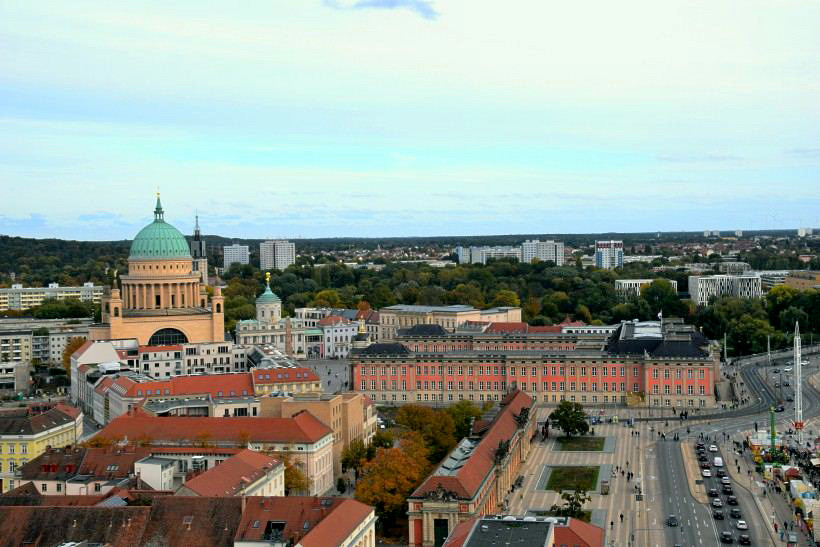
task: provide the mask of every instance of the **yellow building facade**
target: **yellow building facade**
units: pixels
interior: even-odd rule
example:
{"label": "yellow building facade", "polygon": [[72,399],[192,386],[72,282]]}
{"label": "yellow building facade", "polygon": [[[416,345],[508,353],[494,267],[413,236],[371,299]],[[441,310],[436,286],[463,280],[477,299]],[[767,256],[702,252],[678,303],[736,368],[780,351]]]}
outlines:
{"label": "yellow building facade", "polygon": [[42,454],[48,446],[56,448],[75,444],[82,438],[83,414],[79,409],[63,404],[58,404],[49,408],[36,407],[4,409],[0,413],[0,493],[16,488],[15,472],[19,467]]}

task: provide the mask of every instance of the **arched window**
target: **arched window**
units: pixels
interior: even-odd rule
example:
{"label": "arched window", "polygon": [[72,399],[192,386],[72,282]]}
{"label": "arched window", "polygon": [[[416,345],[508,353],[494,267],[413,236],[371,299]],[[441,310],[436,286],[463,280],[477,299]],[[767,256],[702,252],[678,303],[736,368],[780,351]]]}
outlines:
{"label": "arched window", "polygon": [[222,313],[221,307],[221,303],[217,303],[216,308],[217,313]]}
{"label": "arched window", "polygon": [[116,306],[114,308],[114,317],[119,317],[119,308],[120,307]]}
{"label": "arched window", "polygon": [[148,343],[149,346],[162,345],[168,345],[183,344],[189,342],[185,334],[178,330],[173,328],[165,328],[159,330],[152,335]]}

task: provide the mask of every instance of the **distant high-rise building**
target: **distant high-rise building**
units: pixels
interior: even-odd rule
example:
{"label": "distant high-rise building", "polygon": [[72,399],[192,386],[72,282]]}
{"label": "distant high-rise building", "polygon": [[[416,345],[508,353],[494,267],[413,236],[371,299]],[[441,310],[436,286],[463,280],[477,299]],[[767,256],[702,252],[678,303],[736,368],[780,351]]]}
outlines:
{"label": "distant high-rise building", "polygon": [[284,270],[289,266],[295,263],[295,244],[285,240],[271,240],[260,243],[260,266],[263,271],[276,269],[280,270]]}
{"label": "distant high-rise building", "polygon": [[736,230],[735,232],[735,236],[738,237],[742,237],[743,235],[743,231],[741,230]]}
{"label": "distant high-rise building", "polygon": [[196,214],[195,227],[193,239],[189,242],[191,251],[193,272],[199,274],[202,283],[207,285],[208,281],[208,267],[206,247],[206,243],[202,240],[198,220],[198,214]]}
{"label": "distant high-rise building", "polygon": [[596,241],[595,246],[595,267],[605,269],[614,269],[623,266],[624,254],[624,250],[623,241],[610,240],[608,241]]}
{"label": "distant high-rise building", "polygon": [[526,263],[531,263],[535,258],[542,262],[551,261],[559,266],[564,264],[564,243],[551,240],[544,241],[534,240],[527,240],[522,243],[521,248],[522,261]]}
{"label": "distant high-rise building", "polygon": [[798,237],[804,237],[808,236],[813,235],[813,229],[811,228],[798,228],[797,233]]}
{"label": "distant high-rise building", "polygon": [[224,258],[223,265],[225,269],[230,268],[231,264],[238,263],[244,265],[249,263],[250,254],[248,245],[233,244],[233,245],[223,247],[223,254]]}

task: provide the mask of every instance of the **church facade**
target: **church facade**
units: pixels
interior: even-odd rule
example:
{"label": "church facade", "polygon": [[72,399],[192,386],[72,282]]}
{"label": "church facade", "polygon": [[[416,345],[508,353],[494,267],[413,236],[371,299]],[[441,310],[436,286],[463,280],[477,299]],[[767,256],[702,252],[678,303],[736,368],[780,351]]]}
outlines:
{"label": "church facade", "polygon": [[132,243],[128,260],[128,274],[121,277],[121,288],[112,288],[102,299],[102,323],[89,327],[89,339],[94,340],[137,338],[139,345],[161,345],[224,341],[224,300],[220,288],[216,287],[209,301],[200,273],[193,271],[193,262],[188,242],[178,230],[164,220],[164,212],[158,194],[153,221],[139,232]]}

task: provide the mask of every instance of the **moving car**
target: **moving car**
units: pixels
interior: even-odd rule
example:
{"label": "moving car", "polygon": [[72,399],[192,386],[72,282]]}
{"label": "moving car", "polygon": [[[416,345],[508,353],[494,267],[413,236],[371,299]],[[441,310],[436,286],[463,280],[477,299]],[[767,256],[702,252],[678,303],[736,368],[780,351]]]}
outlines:
{"label": "moving car", "polygon": [[717,446],[713,444],[711,446],[710,444],[709,451],[712,452],[717,452],[718,450]]}
{"label": "moving car", "polygon": [[788,402],[792,402],[794,401],[793,396],[789,395],[788,394],[785,398],[786,401]]}
{"label": "moving car", "polygon": [[738,507],[733,507],[730,511],[730,516],[733,518],[738,519],[742,516],[740,511]]}
{"label": "moving car", "polygon": [[747,534],[740,534],[738,538],[738,543],[741,545],[751,545],[751,539],[749,535]]}
{"label": "moving car", "polygon": [[713,513],[713,518],[716,520],[724,520],[725,518],[723,511],[719,510],[715,510]]}
{"label": "moving car", "polygon": [[709,497],[715,498],[719,497],[719,495],[717,489],[713,488],[710,488],[707,493]]}
{"label": "moving car", "polygon": [[730,505],[738,505],[738,503],[737,499],[734,495],[730,495],[727,499],[727,504]]}
{"label": "moving car", "polygon": [[734,538],[731,532],[727,531],[723,531],[720,535],[720,539],[722,543],[725,543],[729,544],[734,543]]}
{"label": "moving car", "polygon": [[716,473],[716,476],[721,478],[726,477],[726,472],[722,469],[718,469]]}
{"label": "moving car", "polygon": [[666,524],[671,527],[677,527],[679,523],[677,516],[673,515],[669,515],[666,520]]}
{"label": "moving car", "polygon": [[708,462],[708,458],[709,459],[705,454],[700,454],[698,457],[698,461],[703,462]]}
{"label": "moving car", "polygon": [[715,457],[713,462],[714,466],[719,468],[724,466],[723,460],[722,458],[718,456],[719,457]]}
{"label": "moving car", "polygon": [[737,529],[740,530],[748,530],[748,526],[745,520],[738,520],[736,524]]}
{"label": "moving car", "polygon": [[778,404],[775,408],[775,412],[784,412],[785,408],[784,405],[780,404]]}
{"label": "moving car", "polygon": [[712,506],[715,507],[723,507],[723,504],[720,498],[716,498],[712,500]]}
{"label": "moving car", "polygon": [[706,478],[710,478],[712,475],[710,469],[707,468],[702,470],[702,476]]}
{"label": "moving car", "polygon": [[733,490],[732,486],[728,485],[724,485],[722,489],[722,493],[725,495],[731,495],[733,494]]}
{"label": "moving car", "polygon": [[726,476],[722,476],[721,480],[721,484],[725,485],[729,485],[731,484],[731,480],[727,477]]}

